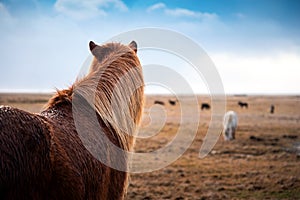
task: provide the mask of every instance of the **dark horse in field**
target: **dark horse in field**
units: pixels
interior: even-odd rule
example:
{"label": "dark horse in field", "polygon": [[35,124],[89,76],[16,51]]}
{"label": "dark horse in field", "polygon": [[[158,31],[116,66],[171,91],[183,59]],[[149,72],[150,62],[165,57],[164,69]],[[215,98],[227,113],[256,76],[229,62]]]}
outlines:
{"label": "dark horse in field", "polygon": [[[74,83],[70,88],[59,91],[51,98],[40,114],[34,114],[7,106],[0,106],[0,199],[123,199],[127,189],[128,181],[128,160],[125,153],[112,158],[115,152],[113,148],[105,143],[101,143],[98,150],[108,163],[115,162],[123,171],[107,166],[94,157],[87,149],[80,137],[75,122],[74,112],[80,115],[79,126],[88,134],[99,134],[105,136],[117,147],[125,152],[132,150],[137,127],[141,119],[143,104],[144,85],[141,66],[136,54],[138,45],[133,41],[128,46],[117,43],[110,43],[100,46],[90,41],[90,49],[94,57],[88,74]],[[94,130],[94,123],[98,124],[100,129]],[[76,107],[73,102],[81,102]],[[116,106],[112,106],[114,99]],[[90,118],[95,115],[95,119]]]}
{"label": "dark horse in field", "polygon": [[246,102],[238,101],[238,104],[242,109],[243,107],[248,108],[248,103]]}
{"label": "dark horse in field", "polygon": [[155,104],[163,105],[164,107],[165,103],[164,102],[159,100],[155,100],[154,103]]}
{"label": "dark horse in field", "polygon": [[208,111],[210,109],[210,105],[207,103],[202,103],[201,106],[201,110],[207,109]]}
{"label": "dark horse in field", "polygon": [[173,100],[169,99],[169,104],[173,106],[177,105],[176,104],[176,100]]}

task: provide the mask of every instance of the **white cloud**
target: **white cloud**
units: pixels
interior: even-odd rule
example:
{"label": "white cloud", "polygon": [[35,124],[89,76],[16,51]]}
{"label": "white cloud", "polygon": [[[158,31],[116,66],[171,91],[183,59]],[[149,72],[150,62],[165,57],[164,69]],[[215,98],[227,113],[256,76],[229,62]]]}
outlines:
{"label": "white cloud", "polygon": [[114,8],[118,10],[123,12],[128,11],[128,9],[126,5],[120,0],[93,0],[89,1],[75,0],[57,0],[54,6],[55,10],[65,15],[74,19],[81,20],[87,19],[94,18],[98,16],[103,16],[107,15],[107,11],[105,11],[109,8]]}
{"label": "white cloud", "polygon": [[3,3],[0,2],[0,14],[1,16],[5,16],[9,15],[9,13],[6,7]]}
{"label": "white cloud", "polygon": [[174,9],[165,9],[164,13],[170,16],[179,17],[187,17],[203,19],[213,19],[217,17],[217,15],[213,13],[207,13],[197,12],[190,10],[181,8],[178,8]]}
{"label": "white cloud", "polygon": [[8,22],[8,23],[12,21],[13,19],[7,8],[4,4],[0,2],[0,22]]}
{"label": "white cloud", "polygon": [[166,7],[166,5],[165,4],[160,2],[161,3],[157,3],[149,7],[148,6],[147,12],[153,12],[151,11],[162,9]]}
{"label": "white cloud", "polygon": [[218,69],[223,82],[226,93],[259,93],[263,94],[298,93],[300,92],[300,80],[298,76],[300,73],[300,53],[299,52],[289,52],[275,53],[272,55],[260,55],[246,56],[230,53],[218,53],[211,56],[212,59]]}
{"label": "white cloud", "polygon": [[246,15],[242,13],[236,13],[233,15],[240,19],[242,19],[246,18]]}
{"label": "white cloud", "polygon": [[175,17],[184,17],[202,19],[213,19],[217,18],[217,15],[214,13],[198,12],[183,8],[178,8],[172,9],[168,8],[165,4],[160,2],[161,3],[157,3],[147,8],[147,12],[151,12],[157,10],[161,10],[163,11],[165,15]]}

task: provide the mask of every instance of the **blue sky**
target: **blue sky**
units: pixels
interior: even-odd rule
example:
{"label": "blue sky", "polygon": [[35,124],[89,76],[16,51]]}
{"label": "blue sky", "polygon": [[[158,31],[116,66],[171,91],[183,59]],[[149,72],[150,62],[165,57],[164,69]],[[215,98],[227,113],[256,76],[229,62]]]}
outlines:
{"label": "blue sky", "polygon": [[[91,40],[101,43],[115,35],[125,31],[146,27],[159,27],[177,31],[189,37],[203,47],[214,62],[222,78],[226,93],[265,93],[270,94],[285,93],[300,94],[300,80],[298,76],[300,72],[300,0],[186,0],[161,1],[149,0],[128,1],[114,0],[94,0],[90,1],[72,0],[43,1],[1,0],[0,5],[0,91],[51,91],[54,87],[63,88],[70,85],[75,79],[83,63],[89,54],[88,43]],[[197,92],[206,92],[196,88]],[[194,80],[195,86],[198,81]]]}

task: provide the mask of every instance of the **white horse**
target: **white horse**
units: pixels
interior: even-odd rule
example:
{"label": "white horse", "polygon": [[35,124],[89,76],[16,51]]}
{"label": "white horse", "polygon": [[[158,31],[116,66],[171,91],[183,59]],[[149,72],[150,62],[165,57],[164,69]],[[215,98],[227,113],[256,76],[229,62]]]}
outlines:
{"label": "white horse", "polygon": [[233,111],[229,111],[224,115],[223,128],[223,134],[225,141],[231,140],[235,139],[235,132],[237,127],[238,119],[237,114]]}

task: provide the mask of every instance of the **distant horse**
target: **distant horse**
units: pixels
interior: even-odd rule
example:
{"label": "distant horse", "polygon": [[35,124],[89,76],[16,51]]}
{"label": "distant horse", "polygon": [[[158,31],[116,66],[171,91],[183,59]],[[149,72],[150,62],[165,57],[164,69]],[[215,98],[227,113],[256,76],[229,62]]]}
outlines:
{"label": "distant horse", "polygon": [[275,111],[275,106],[272,104],[270,107],[270,112],[272,115]]}
{"label": "distant horse", "polygon": [[241,108],[246,107],[244,108],[248,108],[248,103],[246,102],[239,101],[238,104]]}
{"label": "distant horse", "polygon": [[202,103],[201,106],[201,110],[207,109],[208,111],[210,109],[210,105],[207,103]]}
{"label": "distant horse", "polygon": [[229,112],[225,113],[223,123],[223,134],[224,138],[226,141],[235,139],[235,134],[237,126],[238,121],[237,114],[233,111],[227,111]]}
{"label": "distant horse", "polygon": [[173,100],[169,99],[169,104],[174,106],[175,104],[176,106],[176,100]]}
{"label": "distant horse", "polygon": [[[136,54],[137,46],[133,40],[128,46],[117,43],[110,43],[100,46],[90,41],[89,47],[94,57],[88,74],[81,79],[76,81],[70,88],[59,91],[51,98],[41,114],[34,114],[6,106],[0,108],[0,199],[123,199],[127,189],[128,174],[126,170],[129,165],[125,154],[116,155],[113,148],[101,140],[99,152],[108,163],[117,162],[118,166],[123,166],[124,172],[106,166],[92,155],[84,146],[75,123],[75,114],[80,115],[79,125],[87,134],[102,135],[109,139],[113,144],[126,152],[132,150],[137,127],[141,119],[143,104],[144,85],[141,66]],[[115,98],[117,106],[111,106]],[[97,123],[100,129],[93,129]],[[81,102],[74,107],[73,102]],[[96,118],[91,118],[94,114]]]}
{"label": "distant horse", "polygon": [[163,105],[164,107],[165,103],[164,102],[159,100],[155,100],[154,103],[154,104]]}

